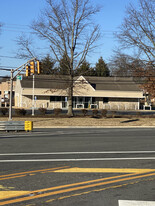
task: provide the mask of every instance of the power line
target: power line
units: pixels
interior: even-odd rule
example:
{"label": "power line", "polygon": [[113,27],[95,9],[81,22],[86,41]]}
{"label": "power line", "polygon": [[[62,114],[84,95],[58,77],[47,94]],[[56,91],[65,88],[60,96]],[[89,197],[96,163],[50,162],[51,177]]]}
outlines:
{"label": "power line", "polygon": [[10,58],[17,59],[21,59],[21,58],[9,56],[0,55],[1,58]]}
{"label": "power line", "polygon": [[[22,32],[31,34],[35,34],[35,32],[31,31],[27,31],[17,30],[7,29],[3,29],[3,31],[13,32],[22,33]],[[103,37],[103,38],[110,39],[115,38],[113,36],[111,33],[112,36],[110,36],[110,33],[109,36],[104,36],[104,35],[108,35],[103,33]]]}
{"label": "power line", "polygon": [[22,33],[22,32],[27,33],[34,34],[34,32],[29,32],[31,31],[27,32],[29,31],[16,30],[14,30],[10,29],[12,30],[8,29],[3,29],[3,31],[18,32],[19,34],[19,32]]}
{"label": "power line", "polygon": [[11,69],[0,68],[0,71],[9,71],[10,73]]}
{"label": "power line", "polygon": [[4,25],[8,25],[15,26],[13,25],[17,26],[21,26],[24,27],[22,26],[28,27],[29,25],[24,24],[26,25],[22,24],[16,24],[8,23],[4,23]]}
{"label": "power line", "polygon": [[6,66],[0,66],[0,68],[16,68],[18,67]]}
{"label": "power line", "polygon": [[[11,24],[7,24],[3,26],[3,30],[6,31],[19,32],[23,32],[24,29],[25,30],[29,30],[27,29],[32,30],[30,27],[31,26],[25,25]],[[109,36],[108,37],[104,36],[104,38],[112,38],[114,33],[118,31],[110,30],[104,30],[100,32],[104,35],[112,35],[111,37]],[[30,33],[34,34],[36,32],[30,31],[24,31],[26,33]],[[6,25],[11,25],[9,26]]]}
{"label": "power line", "polygon": [[[28,28],[31,29],[29,25],[21,25],[21,24],[8,24],[8,23],[4,24],[3,28],[7,27],[6,28],[22,29],[21,28],[19,28],[20,27],[24,28],[24,29],[28,29]],[[103,29],[101,30],[102,33],[114,33],[114,32],[118,32],[116,30],[105,30]],[[8,26],[7,25],[8,25]],[[10,25],[10,26],[9,25]],[[25,27],[25,28],[24,28]]]}

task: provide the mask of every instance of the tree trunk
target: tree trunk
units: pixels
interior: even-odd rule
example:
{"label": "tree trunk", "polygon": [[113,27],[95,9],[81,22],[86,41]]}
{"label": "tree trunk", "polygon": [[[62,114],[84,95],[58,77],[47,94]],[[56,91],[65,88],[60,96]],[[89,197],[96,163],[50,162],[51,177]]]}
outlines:
{"label": "tree trunk", "polygon": [[73,77],[71,76],[69,85],[68,94],[68,114],[67,112],[68,117],[73,117],[74,116],[73,111]]}

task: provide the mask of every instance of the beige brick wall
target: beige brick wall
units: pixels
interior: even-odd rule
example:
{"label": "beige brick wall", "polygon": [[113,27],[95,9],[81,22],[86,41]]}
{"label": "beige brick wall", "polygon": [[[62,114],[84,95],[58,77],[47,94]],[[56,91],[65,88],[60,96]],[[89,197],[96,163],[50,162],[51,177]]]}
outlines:
{"label": "beige brick wall", "polygon": [[112,98],[114,99],[110,98],[109,99],[108,103],[104,103],[103,101],[99,101],[99,108],[101,109],[116,110],[135,110],[139,109],[139,105],[138,100],[134,99],[125,99],[121,98],[123,99]]}
{"label": "beige brick wall", "polygon": [[[7,82],[1,82],[0,85],[1,97],[4,98],[5,94],[5,90],[7,92],[8,91],[9,93],[10,89],[10,81],[5,81]],[[13,92],[15,90],[15,86],[16,82],[14,80],[13,85]],[[9,99],[9,95],[8,93],[8,97]]]}
{"label": "beige brick wall", "polygon": [[[103,103],[103,98],[96,98],[96,103],[98,104],[99,108],[100,109],[117,110],[134,110],[138,109],[139,105],[138,101],[137,101],[134,99],[118,99],[114,98],[109,99],[108,103]],[[35,108],[39,108],[41,107],[53,109],[56,108],[62,108],[62,102],[50,102],[50,97],[44,97],[46,96],[37,98],[37,100],[35,102]],[[28,108],[32,107],[32,96],[23,96],[21,101],[21,105],[19,105],[19,107],[23,107]],[[21,98],[20,96],[19,98]]]}
{"label": "beige brick wall", "polygon": [[[38,100],[34,101],[34,104],[35,108],[40,108],[40,107],[53,109],[56,108],[62,108],[62,103],[60,102],[50,102],[50,97],[46,96],[48,97],[43,96],[45,97],[37,97],[37,99]],[[21,107],[19,104],[19,107],[29,108],[32,107],[32,96],[22,96]]]}

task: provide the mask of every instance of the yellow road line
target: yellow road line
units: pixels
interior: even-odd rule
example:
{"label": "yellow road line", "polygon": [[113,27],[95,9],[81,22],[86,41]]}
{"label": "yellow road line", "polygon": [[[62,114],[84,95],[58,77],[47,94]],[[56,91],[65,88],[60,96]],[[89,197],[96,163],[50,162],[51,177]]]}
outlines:
{"label": "yellow road line", "polygon": [[61,194],[62,193],[73,192],[73,191],[85,189],[95,187],[104,185],[109,184],[117,183],[118,182],[131,180],[145,177],[154,176],[155,176],[155,173],[150,173],[152,174],[147,174],[131,177],[119,179],[110,181],[102,182],[96,184],[86,185],[78,187],[71,188],[62,190],[55,191],[47,193],[41,194],[35,196],[31,196],[17,199],[5,201],[0,203],[1,206],[3,205],[10,204],[14,203],[21,202],[34,199],[41,198],[53,195]]}
{"label": "yellow road line", "polygon": [[0,191],[0,200],[5,199],[11,198],[19,196],[24,195],[29,192],[31,191]]}
{"label": "yellow road line", "polygon": [[[118,188],[129,185],[138,183],[141,181],[134,181],[136,182],[131,182],[119,185],[116,185],[103,188],[99,189],[92,190],[80,193],[76,193],[68,196],[64,196],[53,199],[50,199],[46,201],[46,203],[53,202],[53,201],[65,199],[77,196],[79,196],[87,194],[94,192],[100,192],[105,190]],[[147,181],[151,181],[155,180],[155,178],[150,178],[152,179],[147,179]]]}
{"label": "yellow road line", "polygon": [[27,175],[20,175],[16,176],[8,177],[4,178],[0,178],[0,182],[2,180],[13,179],[14,178],[25,177]]}
{"label": "yellow road line", "polygon": [[25,205],[28,206],[35,206],[35,204],[27,204],[29,205]]}
{"label": "yellow road line", "polygon": [[1,178],[6,177],[10,177],[20,175],[32,173],[36,173],[46,171],[52,170],[50,171],[60,169],[62,169],[70,166],[63,166],[65,167],[60,167],[45,169],[40,170],[28,171],[24,172],[16,173],[5,175],[1,175],[0,178],[1,181]]}
{"label": "yellow road line", "polygon": [[64,169],[53,171],[56,173],[140,173],[155,172],[155,169],[139,169],[123,168],[67,168],[69,169]]}
{"label": "yellow road line", "polygon": [[[34,193],[45,192],[53,190],[65,188],[70,187],[77,186],[81,185],[88,184],[96,182],[99,182],[112,179],[120,178],[130,176],[130,174],[126,175],[122,175],[110,177],[103,178],[99,179],[91,180],[83,182],[73,183],[71,184],[58,186],[49,188],[42,189],[38,190],[32,191],[25,193],[25,195],[33,194]],[[19,195],[15,196],[18,197],[19,197]],[[132,173],[131,175],[133,175]]]}

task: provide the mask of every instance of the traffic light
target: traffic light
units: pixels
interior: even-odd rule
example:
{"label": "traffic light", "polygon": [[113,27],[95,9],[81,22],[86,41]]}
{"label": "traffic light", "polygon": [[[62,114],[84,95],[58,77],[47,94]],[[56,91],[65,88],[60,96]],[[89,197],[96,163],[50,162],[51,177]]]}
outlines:
{"label": "traffic light", "polygon": [[30,71],[33,75],[35,72],[35,65],[34,61],[31,61],[30,64]]}
{"label": "traffic light", "polygon": [[26,65],[26,76],[30,76],[30,66]]}
{"label": "traffic light", "polygon": [[40,74],[41,72],[41,61],[40,63],[37,59],[37,73]]}

